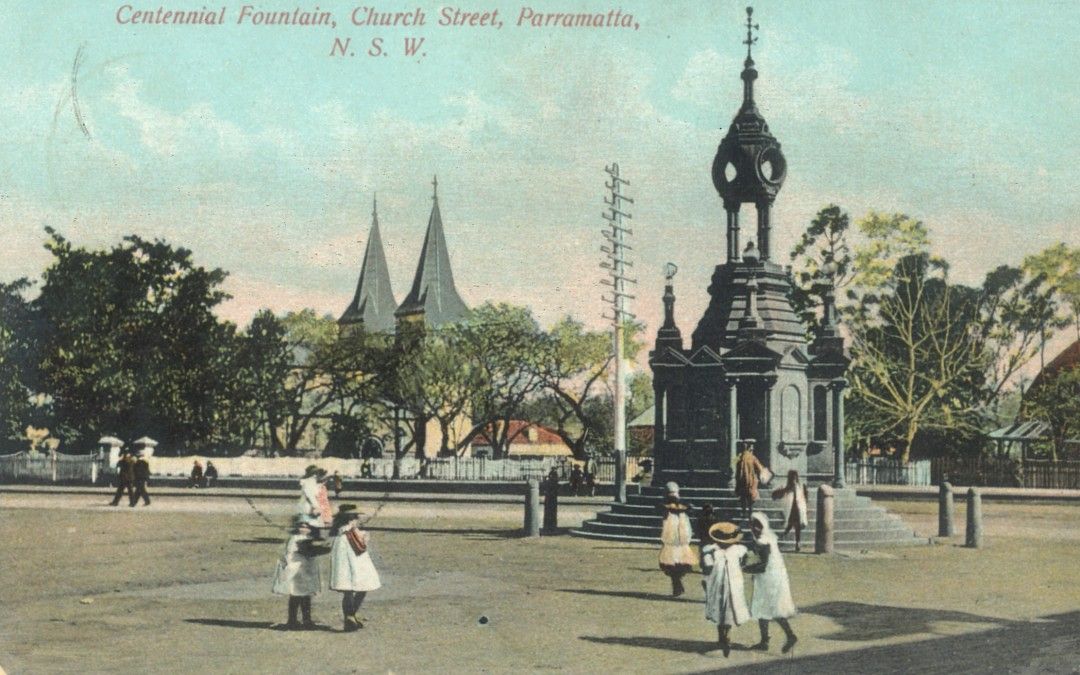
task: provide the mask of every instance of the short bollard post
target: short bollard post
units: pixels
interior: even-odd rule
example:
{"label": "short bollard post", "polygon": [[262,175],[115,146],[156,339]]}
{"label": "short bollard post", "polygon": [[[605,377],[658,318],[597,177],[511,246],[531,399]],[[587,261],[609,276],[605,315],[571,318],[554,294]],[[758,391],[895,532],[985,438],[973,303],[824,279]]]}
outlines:
{"label": "short bollard post", "polygon": [[950,537],[955,534],[954,517],[954,505],[953,490],[951,484],[946,481],[942,481],[939,488],[939,520],[938,537]]}
{"label": "short bollard post", "polygon": [[834,546],[834,502],[835,492],[834,488],[825,484],[818,486],[815,543],[815,553],[820,554],[833,552]]}
{"label": "short bollard post", "polygon": [[968,489],[967,498],[967,514],[966,537],[966,546],[972,548],[981,548],[982,544],[982,527],[981,496],[979,491],[973,487]]}
{"label": "short bollard post", "polygon": [[527,537],[537,537],[540,535],[539,488],[539,482],[534,479],[528,481],[525,507],[524,528]]}

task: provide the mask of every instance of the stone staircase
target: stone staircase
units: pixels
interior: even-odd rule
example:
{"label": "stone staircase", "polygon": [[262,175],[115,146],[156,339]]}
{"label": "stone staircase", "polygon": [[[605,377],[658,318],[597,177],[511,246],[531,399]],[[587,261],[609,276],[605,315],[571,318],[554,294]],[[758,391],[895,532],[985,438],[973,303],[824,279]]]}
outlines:
{"label": "stone staircase", "polygon": [[[834,543],[837,548],[874,548],[886,546],[924,544],[926,539],[920,538],[898,517],[872,502],[868,497],[858,496],[852,488],[836,492],[834,511]],[[661,487],[645,487],[637,494],[628,494],[626,503],[614,503],[609,511],[598,513],[595,519],[584,522],[580,528],[571,532],[577,536],[618,541],[659,543],[663,515],[659,507],[665,494]],[[690,516],[694,522],[701,506],[710,502],[718,519],[736,522],[746,528],[746,523],[740,516],[738,501],[731,489],[709,488],[681,488],[681,498],[693,506]],[[762,496],[755,504],[755,511],[765,513],[773,530],[779,535],[783,532],[785,517],[782,501],[773,499],[763,489]],[[817,490],[812,487],[809,491],[808,525],[802,532],[802,549],[812,551],[814,546]],[[786,550],[794,549],[794,532],[780,539],[781,547]]]}

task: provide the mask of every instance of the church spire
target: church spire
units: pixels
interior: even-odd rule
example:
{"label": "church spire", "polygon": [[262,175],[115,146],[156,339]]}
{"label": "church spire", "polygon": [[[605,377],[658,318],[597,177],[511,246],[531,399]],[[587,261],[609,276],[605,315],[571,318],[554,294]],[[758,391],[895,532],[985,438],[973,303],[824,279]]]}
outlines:
{"label": "church spire", "polygon": [[437,176],[433,180],[433,203],[425,238],[412,287],[409,294],[397,309],[395,315],[398,319],[423,318],[428,325],[435,326],[460,321],[468,315],[468,309],[458,293],[455,285],[445,238],[438,199],[438,183]]}
{"label": "church spire", "polygon": [[361,324],[367,332],[392,332],[395,326],[394,315],[396,304],[391,287],[389,274],[380,233],[377,211],[377,200],[373,197],[372,224],[365,251],[355,295],[337,323],[343,330],[350,326]]}

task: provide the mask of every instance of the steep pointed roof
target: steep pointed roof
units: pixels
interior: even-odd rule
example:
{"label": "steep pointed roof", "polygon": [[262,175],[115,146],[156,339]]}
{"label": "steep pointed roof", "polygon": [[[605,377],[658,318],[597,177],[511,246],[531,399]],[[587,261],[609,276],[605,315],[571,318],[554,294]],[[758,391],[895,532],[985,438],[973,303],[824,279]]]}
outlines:
{"label": "steep pointed roof", "polygon": [[337,323],[342,326],[363,323],[365,331],[374,332],[393,332],[395,328],[395,320],[394,316],[396,305],[391,286],[389,273],[380,234],[377,213],[377,203],[373,203],[372,224],[365,251],[355,296]]}
{"label": "steep pointed roof", "polygon": [[468,314],[469,310],[460,296],[455,286],[438,203],[436,178],[434,185],[433,204],[423,246],[411,290],[394,314],[399,318],[421,315],[429,326],[438,326],[463,320]]}

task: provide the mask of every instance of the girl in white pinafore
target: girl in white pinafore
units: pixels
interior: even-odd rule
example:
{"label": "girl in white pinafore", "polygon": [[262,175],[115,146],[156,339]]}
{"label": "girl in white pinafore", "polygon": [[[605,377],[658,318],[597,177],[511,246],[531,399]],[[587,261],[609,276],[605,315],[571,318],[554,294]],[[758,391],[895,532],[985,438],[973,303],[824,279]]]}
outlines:
{"label": "girl in white pinafore", "polygon": [[738,526],[729,522],[717,522],[709,528],[707,535],[711,542],[702,547],[701,565],[704,577],[703,584],[705,591],[705,617],[718,626],[718,642],[726,658],[730,652],[730,629],[749,620],[750,616],[745,599],[743,577],[741,566],[749,551],[741,542],[742,533]]}
{"label": "girl in white pinafore", "polygon": [[[318,552],[312,546],[311,529],[297,519],[287,541],[282,555],[277,564],[272,586],[272,593],[289,596],[287,629],[311,628],[315,626],[311,616],[311,597],[318,594],[323,587],[317,558]],[[302,612],[303,624],[299,623],[297,619],[298,611]]]}
{"label": "girl in white pinafore", "polygon": [[751,515],[751,529],[755,542],[755,549],[761,562],[746,569],[754,575],[754,589],[750,607],[751,616],[758,620],[761,637],[760,642],[753,648],[767,650],[769,645],[768,625],[770,620],[775,620],[785,632],[786,638],[782,651],[787,654],[798,640],[787,620],[797,612],[791,596],[788,574],[779,548],[776,534],[771,530],[768,519],[764,514],[758,512]]}
{"label": "girl in white pinafore", "polygon": [[370,538],[368,533],[359,529],[358,518],[360,514],[355,509],[355,505],[347,504],[341,506],[334,520],[333,533],[335,537],[331,552],[331,573],[330,586],[331,590],[343,592],[342,607],[344,618],[344,631],[354,631],[363,627],[362,621],[356,616],[368,592],[381,587],[381,582],[368,549]]}

